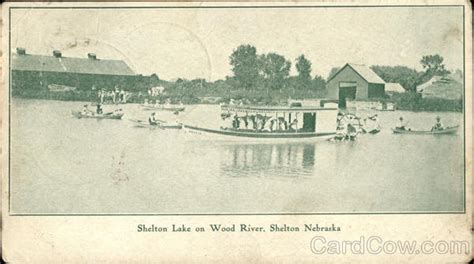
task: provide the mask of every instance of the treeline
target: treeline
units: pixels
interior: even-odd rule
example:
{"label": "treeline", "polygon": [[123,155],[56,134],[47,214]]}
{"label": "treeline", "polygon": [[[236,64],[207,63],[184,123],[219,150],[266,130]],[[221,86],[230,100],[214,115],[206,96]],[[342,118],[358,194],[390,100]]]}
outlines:
{"label": "treeline", "polygon": [[[161,80],[157,74],[146,76],[141,75],[133,76],[104,76],[72,74],[67,76],[54,73],[24,72],[14,72],[12,86],[13,95],[20,97],[66,100],[96,100],[98,90],[111,90],[117,87],[131,93],[129,102],[142,103],[144,99],[164,101],[169,99],[173,102],[182,102],[186,104],[228,102],[232,99],[241,100],[246,103],[272,105],[286,103],[288,99],[325,98],[327,94],[326,83],[340,68],[332,68],[326,79],[321,76],[312,74],[312,62],[303,54],[291,60],[275,52],[261,54],[257,52],[257,48],[251,45],[240,45],[233,50],[229,57],[232,75],[213,82],[200,78],[189,80],[181,78],[174,81]],[[393,66],[375,65],[370,68],[386,82],[400,83],[407,92],[384,100],[390,100],[399,105],[401,109],[412,110],[423,110],[462,109],[462,102],[449,102],[443,99],[426,100],[416,93],[416,86],[426,82],[436,75],[445,75],[450,73],[444,65],[442,56],[436,54],[421,57],[420,63],[424,69],[420,71],[404,66]],[[47,89],[49,84],[55,84],[76,87],[76,91],[58,92],[51,92]],[[150,87],[164,86],[165,93],[158,95],[149,95]],[[293,66],[296,71],[296,75],[289,74]]]}
{"label": "treeline", "polygon": [[[309,98],[324,98],[326,94],[326,82],[341,68],[333,68],[326,79],[318,75],[311,77],[312,63],[302,54],[294,60],[297,76],[290,76],[292,62],[283,56],[276,53],[259,54],[254,46],[248,45],[239,45],[232,53],[228,59],[234,76],[228,76],[223,80],[219,80],[212,82],[202,79],[187,80],[179,79],[174,82],[161,82],[166,89],[166,96],[174,101],[181,101],[187,103],[207,102],[202,97],[217,98],[214,102],[228,102],[231,98],[244,101],[250,104],[284,104],[288,98],[298,99]],[[450,73],[443,63],[443,58],[438,54],[423,56],[420,62],[424,69],[420,71],[404,66],[389,66],[375,65],[370,68],[386,82],[400,83],[408,93],[404,95],[399,95],[392,98],[387,98],[406,110],[433,110],[440,109],[458,110],[460,102],[449,102],[443,99],[423,99],[416,91],[416,86],[429,80],[435,75],[445,75]]]}
{"label": "treeline", "polygon": [[234,50],[230,57],[230,65],[237,85],[242,88],[249,90],[259,90],[272,91],[285,89],[290,91],[303,90],[312,90],[325,89],[326,82],[322,77],[317,75],[313,78],[311,77],[312,63],[302,54],[295,59],[295,67],[297,72],[297,76],[290,76],[292,62],[281,55],[276,53],[258,54],[256,47],[249,45],[241,45]]}
{"label": "treeline", "polygon": [[241,45],[234,49],[229,57],[229,61],[233,76],[227,76],[222,80],[218,80],[211,82],[204,79],[196,79],[192,80],[180,79],[165,85],[168,97],[183,97],[185,102],[191,99],[186,97],[198,98],[196,97],[216,97],[225,102],[231,99],[242,99],[250,103],[277,104],[286,100],[291,97],[295,99],[312,98],[321,98],[326,96],[326,80],[322,77],[318,75],[312,76],[312,64],[303,54],[294,59],[294,63],[297,73],[296,77],[290,75],[292,65],[292,61],[279,54],[273,52],[265,54],[258,54],[256,47],[249,45]]}
{"label": "treeline", "polygon": [[404,66],[385,66],[375,65],[370,68],[386,82],[398,83],[401,84],[406,91],[416,92],[416,86],[424,83],[430,80],[433,76],[437,75],[442,76],[446,75],[450,73],[446,68],[443,62],[444,58],[437,54],[433,55],[429,55],[423,56],[419,63],[423,66],[423,71],[418,71],[414,69]]}

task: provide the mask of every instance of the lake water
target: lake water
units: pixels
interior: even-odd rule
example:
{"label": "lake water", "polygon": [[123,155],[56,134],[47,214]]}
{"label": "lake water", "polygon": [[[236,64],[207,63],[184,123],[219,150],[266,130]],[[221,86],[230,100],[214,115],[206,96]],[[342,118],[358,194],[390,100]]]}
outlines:
{"label": "lake water", "polygon": [[[361,135],[356,142],[332,142],[326,141],[307,144],[265,144],[186,141],[181,130],[151,130],[147,128],[137,128],[128,118],[147,119],[148,113],[131,104],[121,106],[125,112],[124,120],[74,119],[69,111],[81,109],[83,103],[54,101],[13,99],[11,106],[11,213],[39,213],[136,214],[249,213],[318,213],[431,212],[463,211],[464,195],[463,128],[455,135],[395,135],[390,131],[401,114],[413,129],[430,129],[438,114],[446,125],[463,125],[463,115],[459,113],[397,112],[378,112],[382,129],[378,135]],[[170,113],[158,112],[158,118],[170,120],[179,119],[185,123],[213,127],[219,123],[219,107],[207,105],[190,106],[177,117]],[[106,112],[113,106],[105,106]]]}

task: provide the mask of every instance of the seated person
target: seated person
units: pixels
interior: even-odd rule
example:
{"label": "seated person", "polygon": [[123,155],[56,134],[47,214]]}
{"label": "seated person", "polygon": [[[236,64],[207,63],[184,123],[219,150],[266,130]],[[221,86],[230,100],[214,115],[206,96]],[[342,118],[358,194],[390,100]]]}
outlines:
{"label": "seated person", "polygon": [[92,112],[88,109],[88,105],[87,104],[83,106],[82,114],[85,115],[90,115],[91,113]]}
{"label": "seated person", "polygon": [[154,126],[158,125],[158,123],[156,119],[155,118],[155,112],[152,112],[148,119],[149,123],[149,124]]}
{"label": "seated person", "polygon": [[113,114],[115,115],[119,115],[123,114],[123,110],[121,108],[119,109],[114,110]]}
{"label": "seated person", "polygon": [[407,126],[406,128],[407,123],[406,121],[405,123],[403,117],[400,117],[398,123],[396,127],[397,130],[407,130]]}
{"label": "seated person", "polygon": [[432,127],[432,131],[440,130],[444,130],[445,128],[441,121],[441,119],[438,115],[436,118],[436,122],[434,126]]}

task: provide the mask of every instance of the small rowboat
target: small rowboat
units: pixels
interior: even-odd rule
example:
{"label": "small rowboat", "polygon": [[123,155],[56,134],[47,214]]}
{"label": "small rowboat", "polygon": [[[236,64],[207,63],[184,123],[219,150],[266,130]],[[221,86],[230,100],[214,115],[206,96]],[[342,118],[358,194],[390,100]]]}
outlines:
{"label": "small rowboat", "polygon": [[129,121],[133,122],[137,128],[138,127],[154,129],[158,128],[159,129],[181,129],[183,125],[179,124],[170,124],[165,121],[161,120],[157,120],[157,125],[152,125],[147,121],[135,119],[129,119]]}
{"label": "small rowboat", "polygon": [[378,134],[381,130],[377,128],[375,129],[373,129],[367,132],[367,133],[372,134]]}
{"label": "small rowboat", "polygon": [[113,113],[99,114],[93,113],[86,115],[84,114],[80,111],[71,111],[71,113],[74,117],[79,118],[85,118],[104,119],[120,119],[122,118],[124,114],[122,113],[119,114]]}
{"label": "small rowboat", "polygon": [[140,105],[144,110],[155,111],[153,110],[160,111],[168,111],[177,112],[181,112],[185,110],[185,107],[183,106],[171,105]]}
{"label": "small rowboat", "polygon": [[452,127],[446,127],[446,128],[442,130],[426,131],[408,130],[392,129],[393,133],[398,134],[415,134],[419,135],[428,134],[436,135],[441,134],[454,134],[456,133],[459,126],[454,126]]}

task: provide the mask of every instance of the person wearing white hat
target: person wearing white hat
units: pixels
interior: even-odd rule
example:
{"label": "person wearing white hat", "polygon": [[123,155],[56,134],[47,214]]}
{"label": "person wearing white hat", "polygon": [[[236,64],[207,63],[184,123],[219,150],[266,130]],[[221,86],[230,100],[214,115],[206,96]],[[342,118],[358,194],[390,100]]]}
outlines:
{"label": "person wearing white hat", "polygon": [[441,117],[439,116],[436,117],[436,122],[432,129],[432,131],[441,130],[443,130],[445,128],[442,122],[441,121]]}

